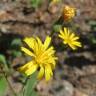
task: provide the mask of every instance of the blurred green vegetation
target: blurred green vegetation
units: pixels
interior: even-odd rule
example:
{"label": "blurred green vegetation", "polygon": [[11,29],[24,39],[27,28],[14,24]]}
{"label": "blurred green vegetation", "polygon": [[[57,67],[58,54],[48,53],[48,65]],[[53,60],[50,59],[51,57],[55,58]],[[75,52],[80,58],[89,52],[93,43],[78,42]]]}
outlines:
{"label": "blurred green vegetation", "polygon": [[7,83],[4,77],[0,77],[0,96],[4,96],[7,86]]}
{"label": "blurred green vegetation", "polygon": [[31,0],[31,4],[33,8],[37,8],[41,5],[42,1],[43,0]]}

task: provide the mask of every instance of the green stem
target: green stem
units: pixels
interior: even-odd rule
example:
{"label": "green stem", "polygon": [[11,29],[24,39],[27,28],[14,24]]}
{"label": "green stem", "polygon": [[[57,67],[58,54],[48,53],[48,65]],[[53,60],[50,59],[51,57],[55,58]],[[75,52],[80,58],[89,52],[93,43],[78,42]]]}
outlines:
{"label": "green stem", "polygon": [[22,90],[23,94],[23,96],[24,96],[25,91],[25,87],[27,82],[29,78],[26,78],[25,83],[23,86]]}
{"label": "green stem", "polygon": [[0,64],[0,68],[4,77],[6,80],[10,88],[10,89],[12,92],[14,96],[18,96],[17,95],[13,89],[13,88],[10,83],[8,79],[7,75],[3,69],[1,65]]}
{"label": "green stem", "polygon": [[32,91],[30,94],[30,96],[31,96],[32,93],[33,95],[34,87],[36,86],[37,82],[37,80],[32,87],[33,90]]}

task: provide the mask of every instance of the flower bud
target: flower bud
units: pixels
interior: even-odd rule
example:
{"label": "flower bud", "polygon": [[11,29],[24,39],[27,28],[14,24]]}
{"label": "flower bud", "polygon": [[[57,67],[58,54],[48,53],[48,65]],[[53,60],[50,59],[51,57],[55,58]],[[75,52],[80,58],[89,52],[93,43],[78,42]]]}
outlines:
{"label": "flower bud", "polygon": [[68,6],[65,6],[63,10],[63,17],[65,21],[68,21],[75,17],[76,11],[76,9],[72,7]]}

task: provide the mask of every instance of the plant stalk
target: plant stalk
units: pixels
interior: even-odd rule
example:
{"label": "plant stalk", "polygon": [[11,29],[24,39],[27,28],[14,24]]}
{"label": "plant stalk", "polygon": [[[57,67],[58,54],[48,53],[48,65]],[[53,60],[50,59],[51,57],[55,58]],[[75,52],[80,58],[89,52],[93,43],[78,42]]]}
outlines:
{"label": "plant stalk", "polygon": [[17,95],[13,89],[13,88],[10,83],[8,79],[7,75],[3,69],[3,68],[0,64],[0,68],[2,72],[2,73],[8,84],[10,89],[12,92],[14,96],[18,96]]}

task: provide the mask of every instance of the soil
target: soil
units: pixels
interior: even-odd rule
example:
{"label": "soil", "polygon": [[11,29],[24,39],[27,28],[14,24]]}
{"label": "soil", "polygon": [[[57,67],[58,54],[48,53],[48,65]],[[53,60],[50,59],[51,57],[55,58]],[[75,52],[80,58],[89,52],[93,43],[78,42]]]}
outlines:
{"label": "soil", "polygon": [[[21,38],[23,38],[27,36],[38,36],[44,40],[46,36],[46,35],[50,35],[50,33],[52,30],[52,26],[56,20],[60,17],[62,13],[61,12],[62,7],[67,4],[76,7],[78,10],[77,15],[74,20],[74,22],[79,29],[77,30],[81,33],[78,34],[81,36],[81,40],[83,45],[83,48],[82,48],[77,51],[73,51],[67,48],[64,52],[60,47],[60,43],[55,33],[53,36],[53,43],[56,48],[57,52],[57,56],[59,57],[59,62],[58,60],[57,66],[55,70],[53,79],[48,83],[47,83],[43,80],[38,83],[36,87],[37,93],[38,91],[39,96],[96,96],[96,48],[96,44],[92,45],[88,39],[88,35],[92,34],[94,33],[91,26],[89,25],[89,21],[94,20],[95,22],[96,18],[96,0],[65,0],[61,3],[54,5],[49,4],[48,0],[42,0],[42,3],[40,7],[36,9],[32,8],[32,6],[30,2],[30,0],[0,0],[0,38],[6,38],[6,40],[2,43],[1,41],[0,44],[4,45],[0,46],[0,51],[1,51],[8,56],[7,58],[10,58],[10,53],[7,52],[9,52],[7,48],[6,43],[7,39],[11,39],[11,40],[16,37]],[[16,58],[11,60],[14,65],[18,63],[24,63],[24,59],[22,56],[21,58]],[[13,85],[17,87],[19,86],[21,89],[21,85],[16,83],[17,82],[13,82]],[[6,96],[11,96],[9,90],[6,94]],[[14,81],[14,77],[18,76],[16,75],[11,78]],[[96,37],[96,32],[95,35]]]}

